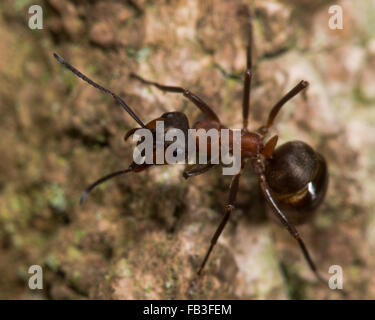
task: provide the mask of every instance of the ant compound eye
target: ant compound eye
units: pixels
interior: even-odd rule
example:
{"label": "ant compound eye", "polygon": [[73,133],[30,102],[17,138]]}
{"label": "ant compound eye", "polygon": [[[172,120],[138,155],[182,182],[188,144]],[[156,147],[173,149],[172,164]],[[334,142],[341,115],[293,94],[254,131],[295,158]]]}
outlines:
{"label": "ant compound eye", "polygon": [[173,112],[169,112],[167,113],[166,113],[162,116],[165,118],[173,118],[175,113]]}

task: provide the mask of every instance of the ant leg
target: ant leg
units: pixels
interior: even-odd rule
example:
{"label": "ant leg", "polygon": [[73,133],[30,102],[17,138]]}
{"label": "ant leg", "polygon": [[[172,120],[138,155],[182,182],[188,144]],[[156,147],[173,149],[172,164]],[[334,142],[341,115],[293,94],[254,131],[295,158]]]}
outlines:
{"label": "ant leg", "polygon": [[328,283],[319,273],[314,262],[313,261],[299,233],[292,223],[290,223],[287,218],[278,207],[274,200],[272,196],[265,177],[263,173],[259,173],[260,184],[261,188],[267,202],[275,214],[293,237],[297,241],[310,268],[317,278],[317,279],[323,283]]}
{"label": "ant leg", "polygon": [[192,296],[195,287],[197,282],[202,274],[202,272],[211,253],[218,239],[226,225],[230,217],[230,215],[234,208],[234,204],[238,189],[239,185],[239,181],[241,172],[233,177],[230,187],[228,204],[225,207],[225,214],[213,237],[212,237],[210,245],[198,271],[196,276],[190,284],[188,291],[188,296]]}
{"label": "ant leg", "polygon": [[272,126],[273,122],[281,108],[284,104],[290,100],[299,93],[306,88],[309,84],[306,80],[302,80],[291,90],[282,98],[277,102],[271,110],[269,114],[268,120],[266,125],[262,127],[257,131],[259,131],[263,134],[267,133],[269,128]]}
{"label": "ant leg", "polygon": [[210,246],[205,256],[197,273],[198,277],[201,276],[202,272],[211,253],[218,239],[226,225],[229,219],[230,215],[234,208],[234,204],[238,189],[241,172],[233,177],[230,187],[229,198],[228,203],[225,207],[225,214],[213,237],[212,237]]}
{"label": "ant leg", "polygon": [[253,39],[252,34],[252,25],[250,19],[249,21],[249,42],[247,48],[247,65],[244,78],[243,104],[243,128],[246,132],[247,131],[248,123],[248,118],[250,102],[251,82],[252,75],[251,71],[252,67],[252,43]]}
{"label": "ant leg", "polygon": [[211,107],[210,107],[202,100],[197,96],[188,90],[181,87],[174,86],[170,86],[162,85],[152,81],[146,80],[139,76],[133,73],[130,76],[138,80],[144,84],[154,86],[160,90],[168,92],[181,93],[198,107],[209,119],[214,120],[219,123],[220,123],[220,121],[218,117]]}
{"label": "ant leg", "polygon": [[202,165],[196,164],[188,166],[186,168],[183,173],[183,176],[185,179],[202,174],[208,171],[217,164],[206,163],[208,164]]}
{"label": "ant leg", "polygon": [[125,110],[141,127],[145,128],[145,127],[144,123],[140,120],[130,107],[117,95],[108,89],[98,84],[92,80],[82,73],[77,69],[70,64],[61,57],[55,53],[53,55],[57,61],[80,78],[99,90],[111,95],[115,100],[118,103],[122,106]]}
{"label": "ant leg", "polygon": [[249,66],[249,61],[248,64],[247,68],[245,72],[244,84],[243,101],[243,128],[246,132],[247,131],[248,123],[248,118],[250,101],[251,81],[252,76],[251,71],[251,66]]}
{"label": "ant leg", "polygon": [[80,204],[83,205],[88,195],[95,187],[104,182],[116,176],[118,176],[124,174],[125,174],[134,170],[134,167],[130,166],[128,169],[124,170],[117,171],[107,175],[99,179],[86,188],[82,194],[80,198]]}

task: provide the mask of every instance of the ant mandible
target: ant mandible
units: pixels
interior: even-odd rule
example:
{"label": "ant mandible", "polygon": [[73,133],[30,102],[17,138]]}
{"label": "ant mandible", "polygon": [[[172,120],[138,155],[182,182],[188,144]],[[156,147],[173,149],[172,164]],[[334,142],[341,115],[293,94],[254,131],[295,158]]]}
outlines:
{"label": "ant mandible", "polygon": [[[232,178],[229,190],[229,198],[224,208],[224,216],[212,238],[210,245],[197,273],[199,278],[217,241],[228,221],[233,210],[242,170],[247,162],[251,162],[254,172],[258,175],[260,187],[266,201],[274,214],[297,242],[310,268],[319,281],[326,282],[319,273],[299,233],[294,225],[306,222],[311,215],[323,200],[327,189],[328,177],[326,162],[322,156],[305,143],[300,141],[294,141],[288,142],[276,148],[278,138],[277,134],[264,143],[267,134],[282,106],[308,86],[308,81],[301,81],[274,105],[269,114],[266,124],[254,132],[248,131],[248,120],[252,73],[252,26],[249,18],[249,43],[247,47],[247,62],[244,78],[243,101],[243,127],[241,133],[241,171]],[[172,128],[178,128],[186,132],[189,127],[188,119],[183,112],[171,112],[165,113],[160,117],[144,124],[127,104],[117,95],[90,79],[54,52],[54,57],[65,67],[76,75],[96,88],[112,96],[143,129],[155,130],[156,121],[164,121],[165,132]],[[179,93],[186,97],[204,114],[207,119],[195,123],[192,128],[208,130],[214,128],[220,131],[225,128],[212,108],[196,95],[190,91],[181,87],[161,85],[155,82],[146,80],[136,74],[130,75],[144,84],[154,86],[162,91]],[[90,191],[103,182],[114,177],[131,172],[140,172],[151,166],[150,164],[137,164],[133,161],[127,169],[114,172],[101,178],[85,189],[80,199],[82,205]],[[183,175],[186,179],[190,177],[203,174],[216,165],[209,162],[205,165],[188,167],[184,170]],[[138,128],[132,128],[125,136],[125,140],[135,133]]]}

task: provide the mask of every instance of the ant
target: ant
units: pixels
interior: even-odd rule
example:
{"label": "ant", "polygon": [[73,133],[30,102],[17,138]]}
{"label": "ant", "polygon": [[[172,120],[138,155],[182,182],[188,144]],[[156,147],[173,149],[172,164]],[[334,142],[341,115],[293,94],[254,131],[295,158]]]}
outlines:
{"label": "ant", "polygon": [[[239,173],[233,176],[229,189],[229,198],[224,208],[224,215],[218,227],[211,240],[210,245],[203,260],[197,272],[197,278],[199,278],[217,241],[225,227],[233,211],[242,170],[249,161],[254,171],[258,175],[260,188],[268,205],[281,223],[288,231],[298,244],[308,265],[319,281],[326,282],[319,273],[295,225],[305,223],[323,200],[327,190],[328,178],[327,164],[323,156],[316,152],[307,144],[301,141],[290,141],[276,148],[278,136],[274,136],[265,142],[267,134],[280,110],[288,101],[308,87],[308,82],[302,80],[273,106],[269,114],[266,124],[254,131],[249,131],[248,126],[252,73],[252,50],[253,34],[251,22],[249,22],[249,41],[246,52],[247,59],[244,77],[243,99],[242,104],[243,126],[241,132],[241,169]],[[54,52],[54,57],[65,67],[71,71],[77,76],[96,88],[112,96],[138,124],[142,128],[155,132],[156,121],[164,121],[165,132],[174,128],[178,128],[185,132],[190,128],[188,119],[183,112],[167,112],[160,117],[144,124],[127,104],[117,95],[90,79]],[[181,94],[188,99],[205,115],[206,119],[196,122],[191,128],[208,130],[213,128],[218,130],[227,129],[221,122],[214,110],[199,97],[187,89],[181,87],[164,85],[144,79],[137,75],[131,73],[131,77],[146,85],[151,85],[163,91]],[[111,178],[131,172],[137,173],[149,168],[152,164],[138,164],[133,161],[127,169],[114,172],[99,179],[85,189],[79,200],[82,205],[89,193],[98,185]],[[198,166],[187,166],[182,175],[187,178],[205,173],[217,164],[209,163]],[[133,128],[126,133],[125,140],[135,133],[138,128]],[[233,140],[230,140],[229,152],[233,151]],[[197,154],[199,150],[197,145]]]}

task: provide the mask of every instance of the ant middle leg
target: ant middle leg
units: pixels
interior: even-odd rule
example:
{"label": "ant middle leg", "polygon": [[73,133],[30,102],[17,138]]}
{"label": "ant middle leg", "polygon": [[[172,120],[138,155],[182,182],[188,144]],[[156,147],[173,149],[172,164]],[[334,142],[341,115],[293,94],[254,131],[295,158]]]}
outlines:
{"label": "ant middle leg", "polygon": [[221,222],[211,240],[210,247],[209,247],[205,256],[197,273],[198,276],[200,276],[215,245],[216,245],[217,241],[225,227],[227,223],[234,208],[234,204],[238,190],[241,173],[239,173],[233,177],[230,187],[229,198],[227,205],[225,207],[225,214]]}
{"label": "ant middle leg", "polygon": [[202,274],[202,272],[215,245],[216,245],[217,241],[229,220],[231,214],[234,208],[234,204],[238,190],[239,186],[239,182],[241,174],[241,172],[233,177],[230,187],[228,203],[225,207],[225,214],[214,234],[211,240],[210,245],[202,262],[196,276],[190,284],[188,291],[188,295],[191,296],[193,293],[196,285]]}

